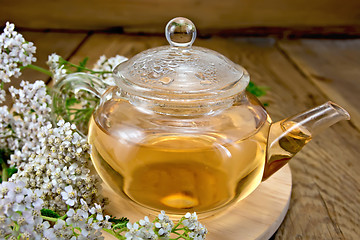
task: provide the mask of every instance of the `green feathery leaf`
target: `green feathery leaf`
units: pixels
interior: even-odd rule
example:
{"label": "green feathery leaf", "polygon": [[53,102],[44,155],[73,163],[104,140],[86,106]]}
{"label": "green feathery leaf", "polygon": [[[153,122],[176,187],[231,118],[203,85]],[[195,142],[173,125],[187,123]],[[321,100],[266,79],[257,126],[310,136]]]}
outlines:
{"label": "green feathery leaf", "polygon": [[[90,58],[86,57],[81,61],[79,63],[79,67],[85,68],[87,63],[89,59]],[[79,68],[78,67],[78,71],[81,71],[83,69]]]}
{"label": "green feathery leaf", "polygon": [[266,95],[266,91],[268,90],[268,87],[258,86],[254,83],[250,81],[248,86],[247,87],[247,91],[256,96],[256,97],[260,97]]}
{"label": "green feathery leaf", "polygon": [[81,103],[82,102],[74,97],[70,97],[72,98],[66,98],[66,104],[65,102],[66,107],[69,107],[74,105],[75,104]]}
{"label": "green feathery leaf", "polygon": [[119,229],[125,227],[126,225],[129,221],[129,219],[125,217],[118,218],[111,216],[110,215],[110,219],[108,221],[112,223],[112,228],[115,229]]}
{"label": "green feathery leaf", "polygon": [[86,64],[88,60],[88,57],[86,57],[81,61],[80,61],[78,66],[77,67],[75,66],[76,65],[72,66],[76,68],[75,72],[83,72],[86,67]]}
{"label": "green feathery leaf", "polygon": [[14,167],[9,167],[11,168],[7,168],[8,178],[9,178],[14,174],[18,172],[18,169]]}
{"label": "green feathery leaf", "polygon": [[43,208],[42,210],[41,208],[41,215],[47,217],[56,218],[60,218],[60,215],[52,210]]}

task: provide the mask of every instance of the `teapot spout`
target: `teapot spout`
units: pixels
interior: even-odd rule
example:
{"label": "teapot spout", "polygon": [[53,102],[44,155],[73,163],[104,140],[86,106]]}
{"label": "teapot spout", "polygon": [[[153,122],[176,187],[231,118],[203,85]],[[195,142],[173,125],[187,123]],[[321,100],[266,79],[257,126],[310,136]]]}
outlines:
{"label": "teapot spout", "polygon": [[266,162],[262,181],[264,181],[283,166],[315,136],[324,129],[327,128],[341,120],[349,120],[350,116],[348,112],[337,104],[329,101],[329,102],[294,116],[285,119],[278,122],[272,123],[269,133]]}

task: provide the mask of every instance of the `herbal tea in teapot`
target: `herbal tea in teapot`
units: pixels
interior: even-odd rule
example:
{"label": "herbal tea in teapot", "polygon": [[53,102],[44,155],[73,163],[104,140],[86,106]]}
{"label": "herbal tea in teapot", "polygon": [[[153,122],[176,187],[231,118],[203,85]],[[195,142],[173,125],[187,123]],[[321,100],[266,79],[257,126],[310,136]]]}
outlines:
{"label": "herbal tea in teapot", "polygon": [[[222,207],[237,199],[241,199],[249,194],[261,182],[265,161],[266,137],[270,123],[266,122],[261,126],[256,126],[256,121],[251,110],[246,106],[235,106],[212,119],[205,117],[187,118],[184,123],[181,118],[168,117],[162,121],[153,121],[152,130],[141,130],[141,125],[151,120],[154,116],[138,111],[125,101],[109,101],[97,110],[102,114],[95,114],[91,122],[89,130],[90,142],[92,146],[92,159],[101,177],[120,193],[138,204],[151,209],[162,209],[172,214],[181,214],[185,211],[208,212]],[[175,125],[182,125],[181,130],[170,126],[165,130],[163,121]],[[260,128],[257,132],[249,136],[249,129]],[[214,129],[206,132],[205,128]],[[231,134],[232,130],[236,135]]]}

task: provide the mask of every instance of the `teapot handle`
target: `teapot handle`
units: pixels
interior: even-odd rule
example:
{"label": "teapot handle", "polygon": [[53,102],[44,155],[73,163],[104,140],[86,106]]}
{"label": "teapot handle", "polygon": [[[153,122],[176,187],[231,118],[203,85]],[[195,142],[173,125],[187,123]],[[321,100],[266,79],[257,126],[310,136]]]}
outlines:
{"label": "teapot handle", "polygon": [[[51,90],[52,100],[52,106],[51,117],[54,122],[56,122],[61,119],[64,119],[65,121],[74,122],[81,133],[86,134],[87,132],[87,126],[88,120],[92,114],[91,109],[94,110],[99,101],[101,96],[105,91],[108,85],[99,78],[91,74],[80,72],[68,74],[61,79],[55,83]],[[82,102],[78,97],[78,93],[83,90],[90,93],[91,99],[92,105],[88,112],[85,111],[88,118],[83,121],[73,121],[74,116],[68,107],[70,106],[75,107],[73,109],[82,109]]]}

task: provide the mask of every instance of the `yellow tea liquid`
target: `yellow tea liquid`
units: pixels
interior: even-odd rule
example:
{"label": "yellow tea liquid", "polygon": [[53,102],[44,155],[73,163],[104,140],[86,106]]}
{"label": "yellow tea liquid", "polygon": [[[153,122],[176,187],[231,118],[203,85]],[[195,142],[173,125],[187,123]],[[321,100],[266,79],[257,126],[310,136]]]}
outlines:
{"label": "yellow tea liquid", "polygon": [[[183,214],[189,211],[195,211],[200,214],[221,208],[228,204],[245,197],[257,187],[261,180],[264,168],[266,139],[268,127],[261,128],[256,134],[243,140],[231,141],[224,136],[213,133],[209,134],[179,133],[166,133],[143,132],[126,124],[113,124],[111,117],[120,117],[115,113],[106,115],[106,123],[101,125],[92,118],[89,130],[89,141],[92,146],[92,159],[95,166],[104,181],[117,193],[144,207],[154,210],[164,210],[170,214]],[[111,131],[106,130],[107,125],[111,127]]]}
{"label": "yellow tea liquid", "polygon": [[270,132],[269,141],[271,144],[267,154],[267,165],[264,174],[264,180],[266,179],[282,167],[298,152],[312,139],[311,133],[304,127],[297,123],[292,121],[281,121],[272,124]]}

